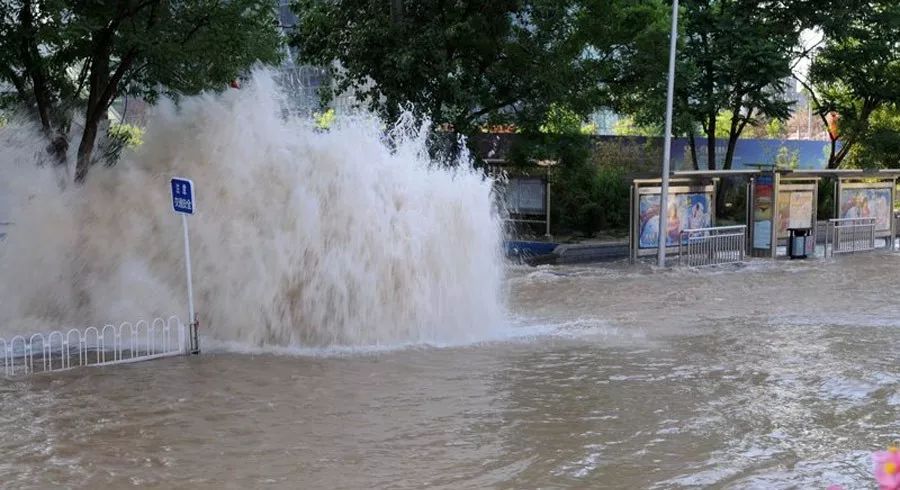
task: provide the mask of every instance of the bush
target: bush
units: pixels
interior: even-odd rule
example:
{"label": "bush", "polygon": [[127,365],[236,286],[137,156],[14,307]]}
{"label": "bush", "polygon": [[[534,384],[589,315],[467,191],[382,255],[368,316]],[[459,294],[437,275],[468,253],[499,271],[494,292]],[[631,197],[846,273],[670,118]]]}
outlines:
{"label": "bush", "polygon": [[573,233],[584,236],[592,236],[598,231],[614,230],[619,231],[627,229],[629,216],[629,184],[625,165],[601,165],[592,160],[592,141],[589,136],[574,134],[537,134],[533,135],[522,135],[521,140],[510,150],[510,159],[519,168],[514,172],[522,174],[534,173],[536,167],[535,162],[550,160],[555,161],[550,174],[551,190],[551,231],[555,236]]}
{"label": "bush", "polygon": [[600,230],[623,230],[627,228],[629,216],[629,186],[625,169],[619,166],[599,166],[586,162],[569,162],[568,165],[562,165],[554,174],[552,181],[551,199],[554,228],[556,234],[576,232],[589,237]]}

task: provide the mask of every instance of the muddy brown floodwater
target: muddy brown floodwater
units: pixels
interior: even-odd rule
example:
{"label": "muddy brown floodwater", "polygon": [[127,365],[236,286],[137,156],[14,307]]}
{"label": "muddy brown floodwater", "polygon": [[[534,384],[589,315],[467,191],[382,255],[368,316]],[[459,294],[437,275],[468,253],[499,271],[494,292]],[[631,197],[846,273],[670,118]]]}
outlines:
{"label": "muddy brown floodwater", "polygon": [[849,488],[873,488],[869,454],[900,436],[900,255],[878,254],[798,263],[760,263],[702,271],[676,270],[662,272],[616,264],[600,267],[512,268],[508,278],[511,318],[506,339],[454,347],[424,347],[342,353],[324,351],[303,355],[249,354],[219,351],[196,357],[81,370],[0,383],[0,485],[12,488],[86,487],[297,488],[509,488],[822,488],[836,482]]}

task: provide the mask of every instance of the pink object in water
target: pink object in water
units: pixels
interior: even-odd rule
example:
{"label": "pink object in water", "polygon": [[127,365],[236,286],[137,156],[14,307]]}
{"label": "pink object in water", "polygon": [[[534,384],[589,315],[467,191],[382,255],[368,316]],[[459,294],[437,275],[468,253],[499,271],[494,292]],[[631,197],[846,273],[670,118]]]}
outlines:
{"label": "pink object in water", "polygon": [[879,490],[900,490],[900,451],[896,447],[892,447],[885,451],[881,451],[873,453],[873,460],[875,464],[875,479],[879,486]]}

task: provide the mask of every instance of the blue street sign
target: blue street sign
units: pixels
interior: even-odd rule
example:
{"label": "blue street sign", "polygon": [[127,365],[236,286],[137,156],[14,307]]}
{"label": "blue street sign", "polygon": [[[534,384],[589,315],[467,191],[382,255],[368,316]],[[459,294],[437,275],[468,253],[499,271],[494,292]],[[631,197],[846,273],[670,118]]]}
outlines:
{"label": "blue street sign", "polygon": [[195,199],[193,187],[193,183],[190,179],[180,178],[172,178],[171,183],[173,208],[176,213],[187,214],[194,214],[195,205]]}

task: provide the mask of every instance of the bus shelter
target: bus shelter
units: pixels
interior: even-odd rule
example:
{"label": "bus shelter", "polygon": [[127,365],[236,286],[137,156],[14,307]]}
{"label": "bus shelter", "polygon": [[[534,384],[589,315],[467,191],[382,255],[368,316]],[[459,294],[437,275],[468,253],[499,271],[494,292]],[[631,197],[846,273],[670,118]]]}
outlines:
{"label": "bus shelter", "polygon": [[810,236],[810,239],[805,240],[805,255],[814,255],[817,235],[817,212],[819,176],[771,168],[761,170],[749,180],[747,198],[747,222],[750,226],[749,240],[751,256],[777,258],[782,250],[786,251],[792,232]]}
{"label": "bus shelter", "polygon": [[550,238],[550,191],[549,180],[547,176],[510,176],[505,184],[504,201],[508,215],[506,221],[512,223],[532,224],[543,225],[546,237]]}
{"label": "bus shelter", "polygon": [[836,176],[834,190],[834,218],[830,220],[826,236],[832,254],[876,249],[880,242],[884,248],[894,250],[895,222],[893,215],[893,205],[895,201],[897,179],[900,174],[897,170],[881,170],[867,172],[843,173]]}
{"label": "bus shelter", "polygon": [[[718,180],[709,174],[681,175],[677,172],[670,182],[668,202],[666,241],[667,253],[677,254],[682,243],[682,231],[690,229],[706,229],[712,227],[715,222],[715,194]],[[641,257],[657,254],[659,242],[661,179],[635,179],[630,190],[629,250],[632,262]]]}

